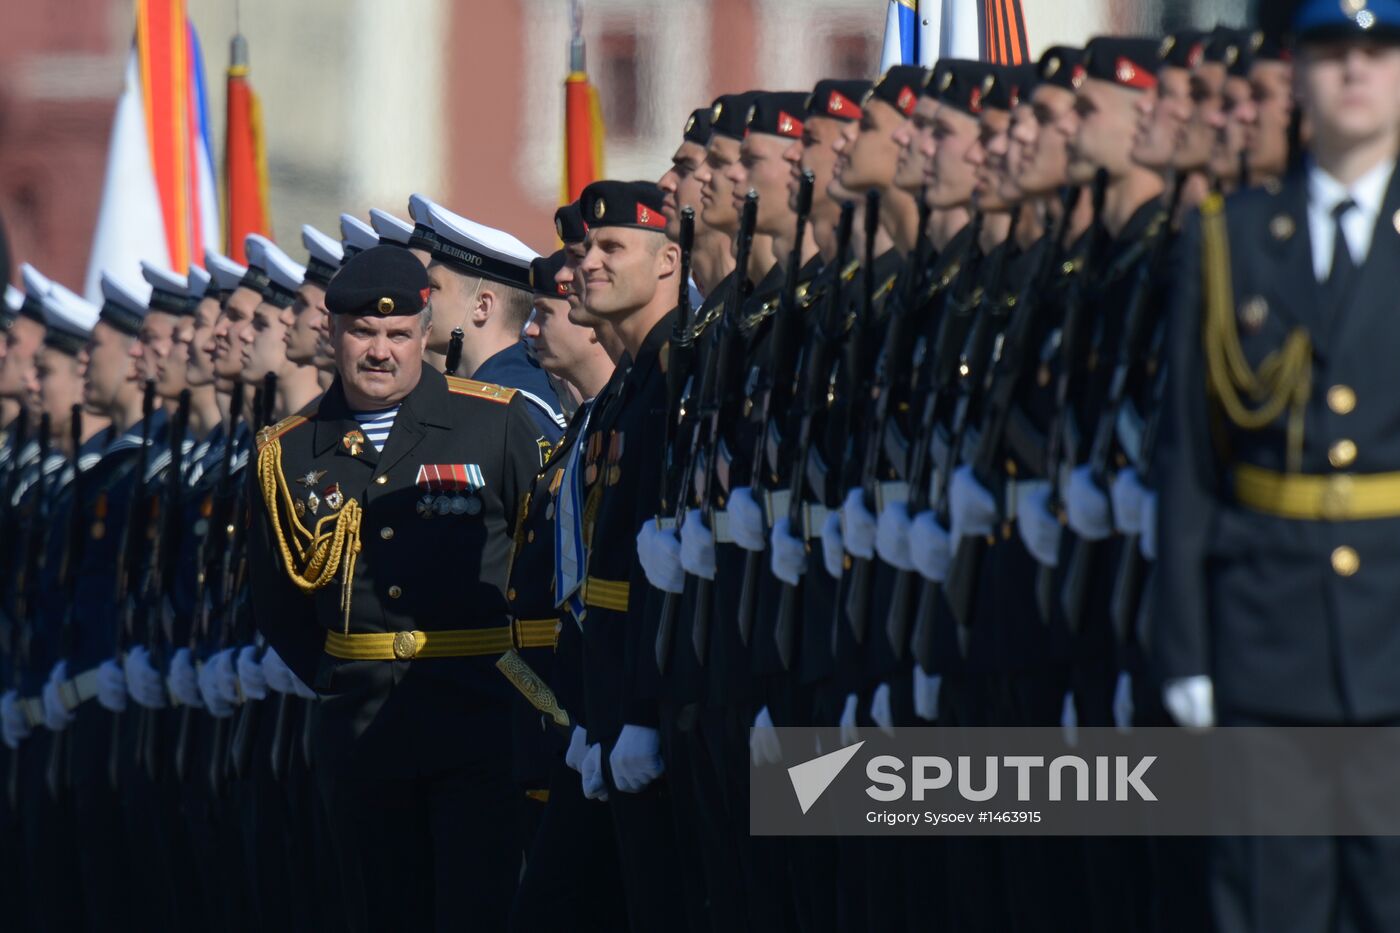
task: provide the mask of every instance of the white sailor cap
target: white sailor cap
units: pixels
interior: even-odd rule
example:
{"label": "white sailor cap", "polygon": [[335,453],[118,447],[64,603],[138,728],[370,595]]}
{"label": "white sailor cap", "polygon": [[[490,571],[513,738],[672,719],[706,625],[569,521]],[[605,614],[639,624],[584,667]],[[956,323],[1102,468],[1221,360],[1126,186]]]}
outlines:
{"label": "white sailor cap", "polygon": [[152,289],[148,303],[150,310],[162,312],[178,316],[192,314],[196,300],[189,297],[188,279],[163,267],[143,260],[141,264],[143,278],[151,285]]}
{"label": "white sailor cap", "polygon": [[389,213],[380,209],[374,208],[370,210],[371,225],[379,236],[379,242],[385,244],[408,246],[413,230],[412,226]]}
{"label": "white sailor cap", "polygon": [[243,284],[260,291],[265,301],[279,308],[290,307],[295,300],[296,289],[301,286],[306,270],[288,256],[270,240],[258,234],[249,234],[245,240],[245,252],[249,261],[249,270],[244,277]]}
{"label": "white sailor cap", "polygon": [[24,287],[24,299],[16,312],[18,316],[26,317],[38,324],[45,324],[42,308],[42,299],[52,285],[50,280],[29,263],[25,262],[20,266],[21,276]]}
{"label": "white sailor cap", "polygon": [[216,293],[226,293],[234,291],[239,285],[246,272],[246,267],[230,258],[210,249],[205,249],[205,265],[212,275],[212,287]]}
{"label": "white sailor cap", "polygon": [[464,274],[478,276],[527,291],[531,290],[530,277],[530,263],[538,254],[511,234],[464,218],[433,203],[429,209],[433,227],[440,240],[432,255]]}
{"label": "white sailor cap", "polygon": [[340,216],[340,225],[344,257],[343,261],[364,250],[379,245],[379,238],[372,227],[353,215],[343,212]]}
{"label": "white sailor cap", "polygon": [[25,298],[24,292],[12,285],[6,284],[5,288],[4,303],[0,308],[0,329],[8,329],[9,325],[22,308]]}
{"label": "white sailor cap", "polygon": [[434,202],[419,193],[410,194],[408,205],[409,214],[414,223],[408,243],[409,248],[421,249],[430,253],[436,248],[440,238],[432,225],[431,212]]}
{"label": "white sailor cap", "polygon": [[324,288],[328,287],[331,279],[339,269],[345,257],[341,243],[323,233],[311,225],[304,224],[301,229],[302,242],[309,255],[308,262],[305,272],[305,280]]}
{"label": "white sailor cap", "polygon": [[88,342],[91,332],[99,317],[99,309],[59,283],[53,283],[41,302],[46,326],[44,345],[76,357]]}
{"label": "white sailor cap", "polygon": [[148,309],[149,288],[144,281],[138,286],[124,283],[105,270],[101,274],[101,285],[104,301],[99,313],[100,320],[131,336],[139,333]]}
{"label": "white sailor cap", "polygon": [[212,279],[211,274],[200,266],[190,265],[187,276],[187,293],[195,305],[207,295]]}

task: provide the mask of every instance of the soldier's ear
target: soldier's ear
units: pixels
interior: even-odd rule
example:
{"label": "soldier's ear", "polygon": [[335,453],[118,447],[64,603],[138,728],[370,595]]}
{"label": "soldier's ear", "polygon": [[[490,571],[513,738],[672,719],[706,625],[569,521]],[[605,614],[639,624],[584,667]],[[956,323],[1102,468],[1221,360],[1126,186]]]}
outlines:
{"label": "soldier's ear", "polygon": [[658,277],[669,277],[677,273],[680,263],[680,251],[678,245],[667,240],[657,252],[657,263],[656,270]]}

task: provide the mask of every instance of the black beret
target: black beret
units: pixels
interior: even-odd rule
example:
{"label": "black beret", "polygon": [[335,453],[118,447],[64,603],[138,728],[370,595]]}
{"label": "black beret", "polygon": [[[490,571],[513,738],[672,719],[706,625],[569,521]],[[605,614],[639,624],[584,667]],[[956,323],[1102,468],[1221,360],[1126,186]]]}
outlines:
{"label": "black beret", "polygon": [[712,130],[711,109],[707,107],[694,110],[686,122],[684,133],[684,140],[703,146],[707,145]]}
{"label": "black beret", "polygon": [[1081,85],[1086,73],[1083,65],[1084,51],[1081,47],[1056,46],[1044,51],[1037,65],[1039,82],[1074,92]]}
{"label": "black beret", "polygon": [[758,95],[750,106],[747,122],[747,131],[798,139],[802,138],[803,118],[807,96],[801,92],[766,92]]}
{"label": "black beret", "polygon": [[741,93],[722,95],[713,102],[711,109],[712,132],[715,134],[742,141],[746,127],[746,121],[749,109],[761,91],[750,91]]}
{"label": "black beret", "polygon": [[826,79],[819,81],[805,103],[806,116],[820,116],[850,122],[860,119],[863,113],[860,103],[872,87],[871,81],[857,80]]}
{"label": "black beret", "polygon": [[1206,42],[1204,52],[1204,61],[1231,66],[1238,58],[1242,47],[1247,45],[1249,33],[1244,30],[1225,27],[1216,27],[1209,36]]}
{"label": "black beret", "polygon": [[893,107],[906,117],[912,113],[928,74],[927,70],[919,66],[909,65],[897,65],[892,67],[881,76],[866,94],[862,102],[874,99],[881,100]]}
{"label": "black beret", "polygon": [[430,286],[426,271],[421,262],[405,249],[397,246],[379,245],[362,251],[349,259],[332,280],[326,291],[325,302],[328,311],[333,314],[377,315],[415,315],[422,311],[428,300]]}
{"label": "black beret", "polygon": [[555,282],[556,274],[564,267],[567,256],[565,250],[559,250],[548,256],[537,257],[531,261],[530,277],[533,295],[558,299],[565,296],[569,293],[568,287]]}
{"label": "black beret", "polygon": [[989,63],[973,60],[948,60],[940,63],[931,90],[938,101],[975,117],[981,114],[986,81],[994,75],[997,67]]}
{"label": "black beret", "polygon": [[1250,49],[1251,63],[1261,61],[1292,62],[1292,51],[1279,34],[1263,30],[1257,30],[1250,35],[1247,45]]}
{"label": "black beret", "polygon": [[555,215],[555,222],[556,232],[560,240],[566,244],[575,244],[582,243],[586,236],[587,227],[583,219],[579,202],[574,202],[557,208]]}
{"label": "black beret", "polygon": [[1031,63],[1023,65],[1003,65],[998,67],[991,77],[991,83],[983,94],[982,107],[1006,111],[1013,109],[1028,99],[1037,79],[1037,67]]}
{"label": "black beret", "polygon": [[1085,67],[1089,78],[1106,81],[1131,90],[1147,90],[1155,88],[1157,83],[1155,72],[1160,60],[1159,51],[1163,43],[1157,39],[1138,37],[1098,37],[1091,40],[1086,47]]}
{"label": "black beret", "polygon": [[665,231],[666,221],[662,208],[664,194],[656,184],[648,182],[627,182],[606,180],[592,183],[583,190],[579,203],[590,229],[607,226],[626,227],[661,232]]}
{"label": "black beret", "polygon": [[1158,49],[1159,67],[1171,67],[1189,70],[1193,69],[1203,61],[1206,44],[1210,37],[1209,33],[1194,29],[1182,29],[1169,34],[1161,40]]}

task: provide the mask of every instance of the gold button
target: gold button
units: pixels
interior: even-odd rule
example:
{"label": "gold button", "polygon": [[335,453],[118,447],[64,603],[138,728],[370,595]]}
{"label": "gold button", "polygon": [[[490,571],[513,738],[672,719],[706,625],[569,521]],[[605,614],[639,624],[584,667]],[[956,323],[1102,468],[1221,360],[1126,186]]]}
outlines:
{"label": "gold button", "polygon": [[1331,387],[1327,393],[1327,402],[1330,409],[1336,414],[1345,415],[1351,413],[1354,409],[1356,401],[1356,395],[1352,388],[1342,383]]}
{"label": "gold button", "polygon": [[387,589],[388,596],[392,599],[398,599],[402,594],[402,589],[396,585],[392,585]]}
{"label": "gold button", "polygon": [[407,660],[415,657],[419,649],[418,642],[415,634],[409,631],[395,633],[393,641],[393,653],[398,660]]}
{"label": "gold button", "polygon": [[527,534],[527,543],[533,543],[535,537],[535,533],[532,529]]}
{"label": "gold button", "polygon": [[507,595],[508,600],[513,601],[516,599],[517,594],[515,588],[509,588],[506,595]]}
{"label": "gold button", "polygon": [[1328,458],[1332,466],[1339,469],[1350,466],[1356,460],[1357,450],[1356,444],[1348,439],[1342,439],[1333,444],[1329,449]]}
{"label": "gold button", "polygon": [[387,484],[388,480],[387,474],[379,476],[375,478],[375,483],[379,485]]}
{"label": "gold button", "polygon": [[1331,555],[1331,564],[1334,572],[1343,577],[1349,577],[1355,574],[1359,568],[1359,556],[1354,548],[1347,546],[1342,546],[1335,549]]}
{"label": "gold button", "polygon": [[384,527],[380,529],[380,537],[384,540],[391,540],[394,536],[394,530],[390,527]]}

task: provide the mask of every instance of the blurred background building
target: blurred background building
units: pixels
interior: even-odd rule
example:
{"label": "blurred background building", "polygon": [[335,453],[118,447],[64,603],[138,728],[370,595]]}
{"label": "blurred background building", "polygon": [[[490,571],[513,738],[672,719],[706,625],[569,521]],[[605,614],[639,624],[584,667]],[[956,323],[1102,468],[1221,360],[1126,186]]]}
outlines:
{"label": "blurred background building", "polygon": [[[418,190],[468,217],[509,230],[542,252],[555,248],[550,218],[562,188],[563,94],[570,33],[569,0],[188,0],[188,10],[202,40],[217,162],[223,150],[224,79],[230,38],[240,30],[251,47],[251,82],[261,97],[268,158],[273,236],[300,257],[299,227],[304,221],[336,235],[338,213],[380,207],[405,215],[407,195]],[[607,129],[604,170],[617,178],[657,178],[666,167],[689,111],[721,93],[754,87],[808,89],[820,76],[870,76],[879,59],[886,0],[586,0],[584,24],[590,78],[598,88]],[[0,1],[6,28],[0,31],[0,209],[16,263],[27,259],[67,285],[82,283],[102,184],[112,113],[132,35],[132,0]],[[1246,23],[1251,0],[1022,0],[1032,55],[1055,43],[1081,43],[1095,32],[1156,32],[1164,25]]]}

